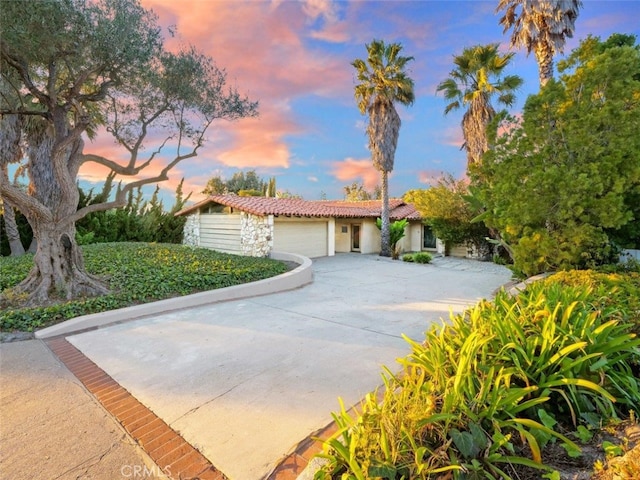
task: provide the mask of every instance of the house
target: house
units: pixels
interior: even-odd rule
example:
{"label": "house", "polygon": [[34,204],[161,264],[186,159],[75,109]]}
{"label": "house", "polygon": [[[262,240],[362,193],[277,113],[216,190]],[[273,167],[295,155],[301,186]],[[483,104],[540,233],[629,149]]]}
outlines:
{"label": "house", "polygon": [[[300,254],[311,258],[332,255],[343,252],[378,253],[380,249],[380,233],[376,225],[376,219],[381,215],[381,201],[348,202],[344,201],[310,201],[299,199],[260,197],[246,197],[234,195],[214,195],[177,213],[187,216],[183,244],[210,248],[224,252],[253,256],[267,256],[273,250]],[[408,219],[406,236],[398,243],[402,251],[426,251],[443,252],[443,246],[433,235],[429,227],[422,224],[420,216],[413,206],[398,199],[390,199],[390,221]]]}

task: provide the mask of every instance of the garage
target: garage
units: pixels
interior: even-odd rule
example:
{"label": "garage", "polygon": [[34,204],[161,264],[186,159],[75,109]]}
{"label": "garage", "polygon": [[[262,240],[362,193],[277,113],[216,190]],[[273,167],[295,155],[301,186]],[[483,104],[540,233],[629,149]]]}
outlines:
{"label": "garage", "polygon": [[328,222],[325,220],[320,221],[314,220],[306,221],[282,220],[276,218],[274,224],[274,229],[273,250],[278,251],[301,254],[310,258],[319,257],[328,255]]}
{"label": "garage", "polygon": [[200,242],[199,246],[209,248],[226,253],[241,254],[241,218],[240,214],[209,214],[200,216],[200,227],[199,225]]}

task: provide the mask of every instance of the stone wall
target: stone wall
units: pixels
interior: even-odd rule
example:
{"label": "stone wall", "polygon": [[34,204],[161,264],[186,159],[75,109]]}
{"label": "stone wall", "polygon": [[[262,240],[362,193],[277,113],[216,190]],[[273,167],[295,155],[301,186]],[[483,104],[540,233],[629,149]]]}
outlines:
{"label": "stone wall", "polygon": [[242,254],[247,256],[262,257],[268,256],[271,252],[273,245],[273,235],[274,231],[273,222],[273,216],[258,216],[243,212],[241,215],[241,242]]}
{"label": "stone wall", "polygon": [[200,216],[199,211],[193,214],[188,216],[187,217],[183,230],[183,245],[198,247],[200,243],[199,241],[200,233]]}

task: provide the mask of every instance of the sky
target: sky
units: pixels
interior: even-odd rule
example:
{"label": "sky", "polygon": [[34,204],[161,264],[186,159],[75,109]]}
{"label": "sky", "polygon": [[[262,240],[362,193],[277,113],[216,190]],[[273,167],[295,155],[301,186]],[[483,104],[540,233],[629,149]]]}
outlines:
{"label": "sky", "polygon": [[[228,82],[251,99],[259,101],[259,117],[230,122],[221,120],[213,124],[207,136],[208,140],[196,158],[186,160],[171,172],[170,180],[160,185],[170,204],[177,184],[183,177],[185,193],[191,192],[193,202],[204,198],[201,192],[210,177],[217,176],[227,179],[240,170],[255,170],[262,178],[276,177],[277,187],[310,200],[344,198],[344,186],[358,181],[371,191],[379,182],[379,175],[371,163],[365,131],[368,118],[360,114],[354,98],[355,70],[350,63],[357,58],[366,59],[366,45],[374,39],[402,43],[402,55],[415,57],[406,68],[414,82],[416,99],[412,107],[397,106],[402,121],[393,172],[389,179],[390,196],[399,198],[409,189],[426,188],[445,173],[462,178],[466,165],[460,122],[462,110],[444,115],[445,100],[435,89],[453,68],[453,58],[465,48],[480,44],[499,43],[501,52],[509,52],[510,31],[503,34],[494,1],[420,0],[406,1],[384,0],[335,1],[329,0],[141,0],[144,7],[155,11],[163,28],[177,27],[177,37],[167,41],[167,47],[190,43],[213,58],[218,67],[226,69]],[[640,36],[640,0],[584,0],[576,23],[574,37],[566,41],[565,54],[590,34],[606,39],[611,33],[628,33]],[[520,112],[528,95],[537,92],[539,85],[536,57],[517,49],[507,74],[518,74],[525,80],[511,112]],[[108,133],[103,133],[92,143],[87,142],[85,151],[119,156]],[[106,174],[87,163],[81,170],[82,185],[99,184]]]}

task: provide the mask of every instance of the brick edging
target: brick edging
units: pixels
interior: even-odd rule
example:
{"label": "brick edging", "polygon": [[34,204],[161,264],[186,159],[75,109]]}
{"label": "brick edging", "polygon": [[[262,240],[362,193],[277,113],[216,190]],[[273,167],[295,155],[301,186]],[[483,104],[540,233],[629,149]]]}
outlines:
{"label": "brick edging", "polygon": [[[160,418],[62,336],[42,339],[47,346],[96,399],[122,426],[129,435],[171,480],[230,480],[210,462],[210,461]],[[293,452],[280,461],[265,480],[295,480],[305,469],[314,456],[322,451],[324,442],[337,432],[338,428],[334,421],[298,443]],[[380,401],[383,392],[379,390],[377,396]],[[356,410],[352,407],[348,413],[354,415]]]}
{"label": "brick edging", "polygon": [[139,401],[110,376],[64,338],[56,337],[43,340],[49,348],[103,406],[123,427],[131,437],[151,458],[167,477],[177,480],[228,480],[226,476],[218,470],[196,449],[167,424]]}

